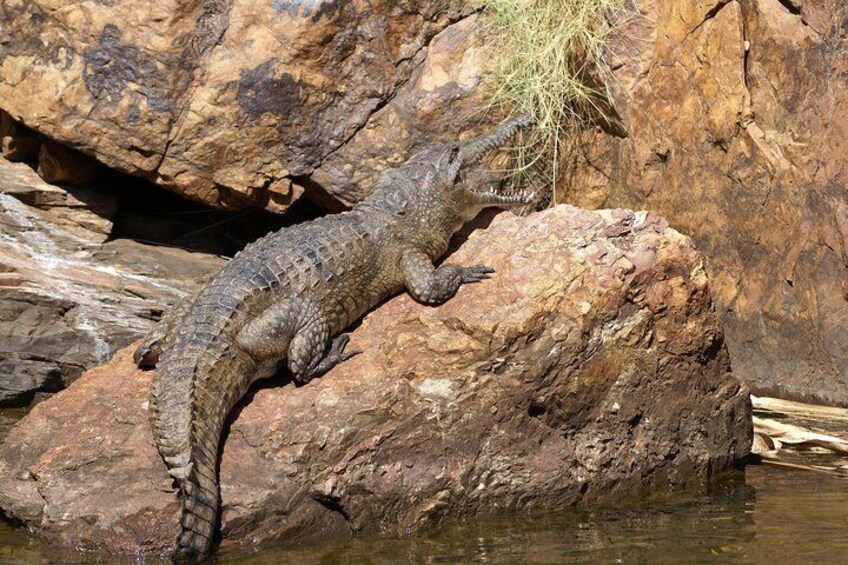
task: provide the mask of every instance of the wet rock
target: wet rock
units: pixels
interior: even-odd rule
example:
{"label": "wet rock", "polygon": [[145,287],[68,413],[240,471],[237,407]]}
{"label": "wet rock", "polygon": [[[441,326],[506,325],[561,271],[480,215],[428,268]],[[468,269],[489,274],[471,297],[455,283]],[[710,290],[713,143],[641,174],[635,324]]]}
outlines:
{"label": "wet rock", "polygon": [[[617,210],[594,213],[563,206],[524,218],[501,213],[485,232],[475,232],[451,259],[462,264],[484,262],[498,269],[492,280],[463,287],[456,298],[437,308],[421,306],[406,296],[396,297],[369,315],[353,333],[351,345],[365,351],[307,386],[275,385],[258,390],[235,413],[221,460],[223,544],[253,543],[278,536],[295,542],[367,531],[401,534],[439,522],[513,509],[538,510],[616,500],[643,492],[696,485],[747,453],[751,442],[750,407],[747,390],[732,374],[701,261],[691,242],[654,215]],[[0,507],[49,539],[69,546],[127,552],[167,550],[176,531],[178,507],[173,487],[154,446],[147,422],[147,395],[151,374],[134,369],[128,348],[107,364],[92,370],[66,390],[37,405],[0,447]]]}
{"label": "wet rock", "polygon": [[[103,226],[91,218],[99,218],[78,199],[80,192],[71,193],[42,182],[25,164],[10,164],[0,161],[0,376],[0,405],[27,405],[39,392],[53,392],[66,386],[84,370],[108,359],[112,354],[148,331],[169,305],[198,285],[204,275],[221,267],[224,261],[214,256],[120,240],[99,245],[106,235],[89,230]],[[42,209],[26,205],[21,200],[30,202]]]}
{"label": "wet rock", "polygon": [[612,135],[599,130],[587,133],[562,199],[583,206],[625,206],[658,210],[678,229],[692,236],[706,257],[716,303],[724,324],[735,373],[763,394],[848,406],[848,293],[848,135],[848,51],[832,48],[843,41],[848,8],[844,2],[712,1],[639,2],[641,13],[628,20],[612,47],[616,94],[615,107],[625,126],[624,134]]}
{"label": "wet rock", "polygon": [[[419,69],[433,37],[471,13],[465,2],[454,0],[399,2],[379,2],[210,0],[168,2],[118,0],[57,8],[48,2],[38,0],[13,5],[0,14],[0,24],[15,41],[0,43],[0,105],[49,138],[79,149],[115,169],[147,177],[180,194],[212,205],[245,208],[258,204],[282,211],[304,192],[303,180],[360,130],[378,110],[391,101]],[[390,151],[399,151],[408,141],[404,140]],[[429,137],[435,132],[422,127]]]}

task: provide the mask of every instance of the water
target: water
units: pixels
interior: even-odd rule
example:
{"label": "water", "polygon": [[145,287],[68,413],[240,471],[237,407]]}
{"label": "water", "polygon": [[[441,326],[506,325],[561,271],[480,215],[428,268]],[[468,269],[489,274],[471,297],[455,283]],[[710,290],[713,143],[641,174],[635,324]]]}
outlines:
{"label": "water", "polygon": [[[282,543],[266,543],[257,548],[221,551],[213,563],[232,565],[310,564],[479,563],[503,564],[606,563],[793,563],[840,564],[848,562],[848,480],[837,476],[802,470],[752,464],[713,483],[706,493],[675,494],[672,498],[588,511],[575,510],[542,516],[511,515],[459,524],[399,539],[371,537],[332,541],[304,547],[288,547]],[[56,563],[162,563],[158,560],[76,553],[49,548],[28,537],[25,531],[0,521],[0,563],[6,565]],[[4,424],[21,415],[0,411],[0,439]]]}
{"label": "water", "polygon": [[712,487],[708,494],[682,497],[666,501],[593,511],[574,511],[532,518],[512,516],[449,527],[431,533],[400,539],[355,539],[296,549],[277,547],[269,544],[254,554],[222,554],[217,563],[261,565],[276,563],[319,564],[344,563],[386,564],[395,563],[490,563],[494,564],[617,563],[844,563],[848,562],[848,480],[802,471],[750,464],[743,472],[735,473]]}

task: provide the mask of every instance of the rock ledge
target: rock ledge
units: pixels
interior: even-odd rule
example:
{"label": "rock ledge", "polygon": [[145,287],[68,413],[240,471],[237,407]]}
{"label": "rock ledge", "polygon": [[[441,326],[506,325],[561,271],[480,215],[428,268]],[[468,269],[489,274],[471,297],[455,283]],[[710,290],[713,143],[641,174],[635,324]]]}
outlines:
{"label": "rock ledge", "polygon": [[[406,532],[447,519],[481,515],[505,509],[538,510],[617,499],[643,492],[697,484],[747,453],[751,439],[748,392],[732,374],[701,261],[691,242],[654,215],[621,210],[590,212],[562,206],[524,218],[501,213],[486,231],[474,233],[451,260],[464,264],[484,262],[498,269],[493,280],[462,288],[457,298],[438,308],[420,306],[406,296],[397,297],[369,315],[353,334],[352,345],[365,351],[307,387],[277,386],[260,389],[236,412],[221,461],[223,546],[280,537],[302,542],[359,531]],[[172,485],[155,450],[147,424],[146,397],[151,375],[132,368],[129,350],[123,350],[109,364],[90,371],[66,390],[38,405],[13,430],[0,450],[0,507],[48,539],[70,546],[124,552],[160,552],[170,547],[177,525],[178,506]]]}

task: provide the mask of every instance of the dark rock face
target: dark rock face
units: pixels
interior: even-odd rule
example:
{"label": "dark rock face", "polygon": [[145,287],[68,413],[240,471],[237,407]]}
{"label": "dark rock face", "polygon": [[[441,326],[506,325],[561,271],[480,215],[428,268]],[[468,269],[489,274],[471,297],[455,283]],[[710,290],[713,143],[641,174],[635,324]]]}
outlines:
{"label": "dark rock face", "polygon": [[82,78],[90,94],[96,101],[116,105],[124,98],[130,85],[137,85],[138,94],[146,100],[148,108],[153,111],[167,113],[171,111],[171,105],[167,71],[158,67],[154,59],[136,46],[121,41],[122,31],[114,24],[108,24],[104,27],[96,44],[86,49],[82,54],[84,63]]}
{"label": "dark rock face", "polygon": [[118,203],[113,196],[90,189],[65,189],[45,183],[25,163],[12,164],[0,158],[0,376],[0,405],[25,405],[38,393],[53,392],[64,387],[85,370],[108,359],[112,354],[148,331],[166,308],[185,293],[196,287],[204,276],[220,268],[224,262],[216,256],[119,240],[103,243],[113,227],[110,218]]}
{"label": "dark rock face", "polygon": [[55,392],[63,388],[88,367],[95,365],[99,360],[96,343],[93,336],[79,330],[77,325],[82,322],[76,319],[74,309],[76,305],[72,300],[64,300],[47,296],[34,296],[28,292],[4,285],[0,290],[0,335],[2,342],[0,349],[0,372],[3,376],[0,386],[0,405],[24,405],[30,403],[36,393]]}
{"label": "dark rock face", "polygon": [[[562,206],[525,218],[499,214],[487,231],[473,234],[452,259],[461,264],[484,262],[498,269],[493,280],[463,287],[456,298],[437,308],[421,306],[406,296],[397,297],[370,314],[354,332],[350,344],[365,351],[302,388],[289,385],[260,389],[236,413],[221,459],[223,544],[251,543],[279,536],[296,542],[371,530],[400,534],[447,520],[513,509],[551,509],[700,483],[747,453],[751,440],[749,392],[732,374],[700,257],[690,242],[654,215],[621,210],[592,213]],[[68,389],[37,405],[12,431],[0,450],[0,507],[51,540],[70,546],[128,552],[161,552],[170,547],[177,527],[178,503],[147,426],[147,398],[151,375],[133,367],[129,348],[104,366],[91,370]]]}
{"label": "dark rock face", "polygon": [[845,187],[848,183],[848,52],[843,48],[848,9],[845,2],[818,0],[791,2],[775,0],[640,2],[641,14],[627,22],[613,50],[617,92],[615,104],[626,134],[617,136],[598,131],[589,132],[561,199],[586,207],[626,206],[658,210],[675,227],[692,236],[705,255],[716,303],[726,330],[734,371],[759,393],[848,406],[848,199]]}

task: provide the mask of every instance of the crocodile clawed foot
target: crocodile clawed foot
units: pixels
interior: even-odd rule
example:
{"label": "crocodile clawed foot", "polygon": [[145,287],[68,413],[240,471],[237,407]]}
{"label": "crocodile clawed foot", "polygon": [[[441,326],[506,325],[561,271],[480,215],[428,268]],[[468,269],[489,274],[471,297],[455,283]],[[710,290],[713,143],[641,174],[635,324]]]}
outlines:
{"label": "crocodile clawed foot", "polygon": [[309,374],[308,381],[323,375],[339,364],[362,352],[360,349],[346,350],[350,337],[345,333],[337,336],[330,342],[325,355]]}
{"label": "crocodile clawed foot", "polygon": [[491,278],[491,276],[496,270],[483,264],[478,264],[464,268],[462,274],[462,283],[470,283],[479,282]]}
{"label": "crocodile clawed foot", "polygon": [[345,361],[363,352],[361,349],[345,350],[350,340],[350,334],[345,333],[339,335],[332,340],[329,349],[326,359],[333,359],[335,365]]}
{"label": "crocodile clawed foot", "polygon": [[133,355],[133,360],[136,366],[144,370],[150,370],[155,368],[158,364],[160,353],[160,348],[155,345],[159,344],[149,345],[146,343],[142,343],[135,351]]}

